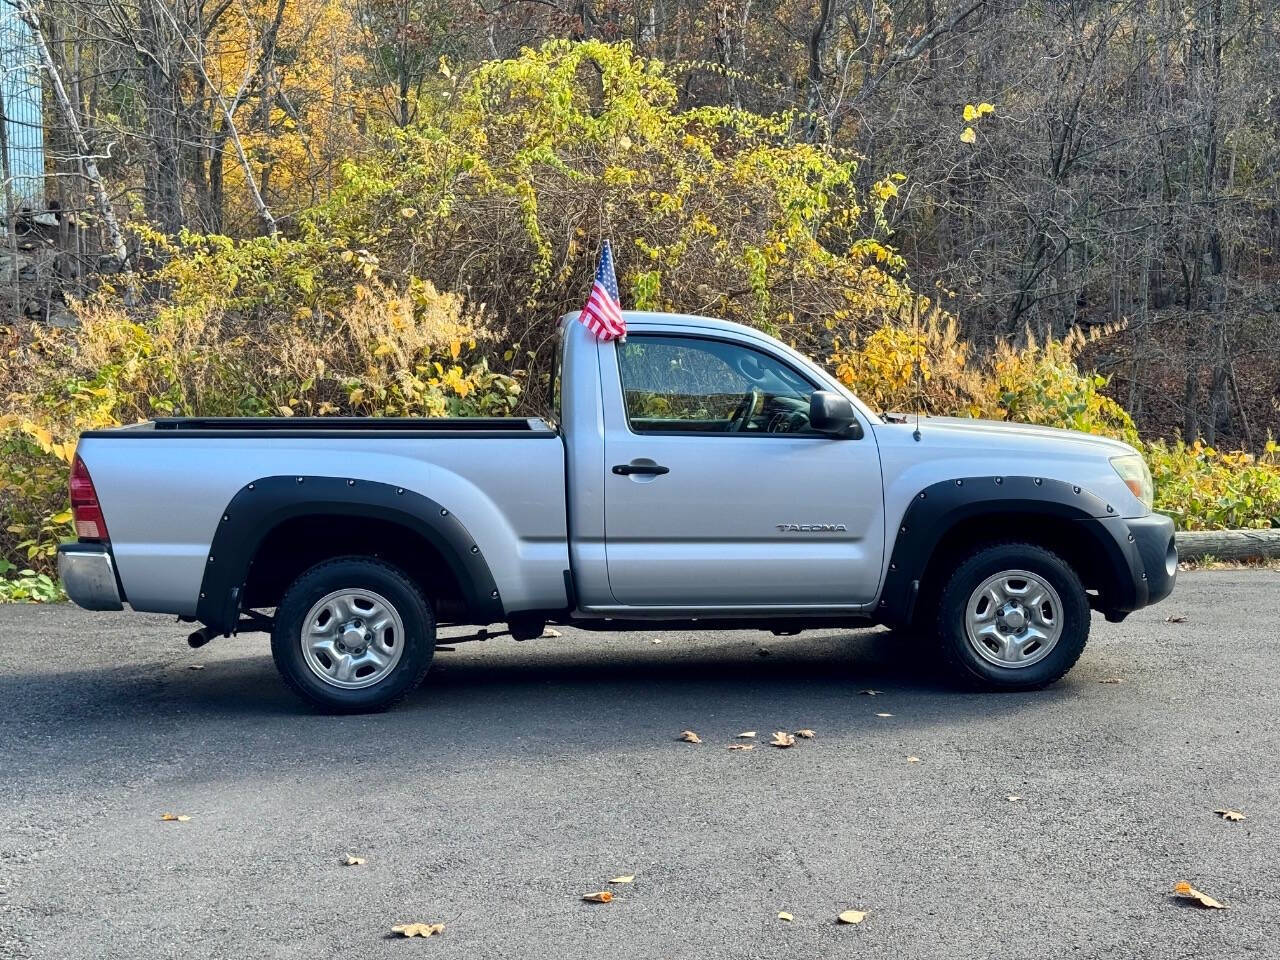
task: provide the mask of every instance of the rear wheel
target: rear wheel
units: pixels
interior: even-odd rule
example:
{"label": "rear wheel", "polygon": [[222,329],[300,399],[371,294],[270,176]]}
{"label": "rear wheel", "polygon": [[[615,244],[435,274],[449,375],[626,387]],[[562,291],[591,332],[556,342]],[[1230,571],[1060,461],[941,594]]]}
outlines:
{"label": "rear wheel", "polygon": [[435,648],[435,622],[431,609],[418,586],[398,568],[377,560],[357,556],[331,560],[307,570],[288,588],[277,611],[271,646],[277,667],[287,684],[304,699],[327,711],[348,713],[382,710],[399,701],[420,683],[430,665]]}
{"label": "rear wheel", "polygon": [[958,567],[940,593],[936,610],[936,625],[944,659],[954,676],[972,685],[1005,690],[1037,689],[1060,679],[1076,663],[1086,644],[1090,625],[1090,608],[1085,590],[1074,570],[1055,553],[1033,544],[1007,543],[978,549]]}

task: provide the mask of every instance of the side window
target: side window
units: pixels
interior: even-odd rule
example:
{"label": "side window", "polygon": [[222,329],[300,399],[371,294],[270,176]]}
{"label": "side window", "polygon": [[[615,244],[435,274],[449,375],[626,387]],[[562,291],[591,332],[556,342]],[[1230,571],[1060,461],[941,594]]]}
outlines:
{"label": "side window", "polygon": [[815,387],[787,365],[761,351],[726,341],[688,337],[631,335],[617,349],[624,404],[630,428],[636,433],[656,432],[661,433],[682,432],[720,434],[809,433],[809,401]]}

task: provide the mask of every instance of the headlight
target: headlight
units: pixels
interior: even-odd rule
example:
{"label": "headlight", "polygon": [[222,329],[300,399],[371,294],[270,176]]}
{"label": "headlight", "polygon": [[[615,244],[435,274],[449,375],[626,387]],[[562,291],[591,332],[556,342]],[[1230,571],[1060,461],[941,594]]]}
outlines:
{"label": "headlight", "polygon": [[1137,498],[1150,510],[1153,506],[1154,488],[1150,471],[1143,457],[1137,453],[1111,458],[1110,462],[1117,473]]}

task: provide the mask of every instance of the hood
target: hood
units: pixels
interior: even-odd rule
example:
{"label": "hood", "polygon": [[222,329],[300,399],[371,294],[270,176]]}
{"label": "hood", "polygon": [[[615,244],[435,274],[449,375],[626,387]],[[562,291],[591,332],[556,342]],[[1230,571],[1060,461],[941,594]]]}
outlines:
{"label": "hood", "polygon": [[[1074,430],[1014,422],[954,417],[940,417],[931,416],[920,419],[921,435],[932,434],[940,439],[946,437],[981,439],[998,446],[1039,446],[1047,442],[1055,444],[1069,443],[1089,448],[1101,455],[1111,457],[1135,452],[1134,448],[1122,441]],[[907,417],[907,424],[914,429],[914,417]]]}

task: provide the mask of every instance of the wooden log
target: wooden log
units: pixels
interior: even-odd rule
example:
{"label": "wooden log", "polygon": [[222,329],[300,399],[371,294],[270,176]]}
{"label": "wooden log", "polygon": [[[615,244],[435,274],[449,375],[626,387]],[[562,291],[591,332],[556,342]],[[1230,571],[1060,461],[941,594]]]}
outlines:
{"label": "wooden log", "polygon": [[1238,561],[1264,559],[1280,559],[1280,529],[1242,530],[1180,531],[1176,533],[1176,545],[1181,559],[1192,560],[1210,557],[1217,559]]}

